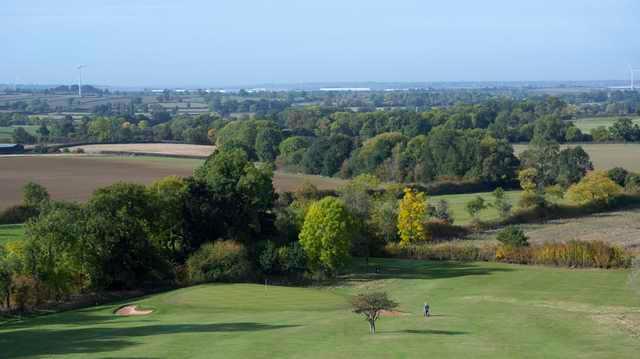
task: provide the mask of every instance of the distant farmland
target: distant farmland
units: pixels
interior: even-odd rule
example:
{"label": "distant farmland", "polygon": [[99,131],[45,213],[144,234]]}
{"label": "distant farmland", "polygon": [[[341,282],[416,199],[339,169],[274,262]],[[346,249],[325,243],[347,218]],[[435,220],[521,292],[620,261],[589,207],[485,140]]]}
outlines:
{"label": "distant farmland", "polygon": [[[47,155],[33,156],[0,157],[0,210],[21,202],[21,188],[30,181],[39,183],[47,187],[54,199],[73,201],[85,201],[95,189],[121,181],[147,184],[168,175],[191,176],[194,168],[202,164],[203,160],[193,159],[136,156]],[[321,189],[335,189],[346,181],[342,180],[318,176],[277,172],[274,175],[274,186],[277,191],[294,191],[305,181],[309,181]]]}
{"label": "distant farmland", "polygon": [[[577,127],[584,133],[588,133],[592,130],[599,127],[603,127],[607,128],[613,125],[617,119],[625,117],[623,116],[613,116],[609,117],[602,117],[584,118],[573,121],[576,127]],[[635,124],[640,124],[640,117],[630,117]]]}
{"label": "distant farmland", "polygon": [[[629,170],[640,172],[640,144],[593,144],[579,144],[589,155],[594,165],[595,169],[606,170],[616,167],[623,167]],[[527,145],[519,144],[513,146],[517,155],[527,149]],[[563,145],[563,149],[565,147],[577,146],[575,145]]]}

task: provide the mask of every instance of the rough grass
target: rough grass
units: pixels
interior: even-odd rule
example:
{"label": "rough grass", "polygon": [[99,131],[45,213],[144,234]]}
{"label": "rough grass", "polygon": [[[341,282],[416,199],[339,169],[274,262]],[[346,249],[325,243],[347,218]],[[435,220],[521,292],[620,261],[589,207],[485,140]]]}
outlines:
{"label": "rough grass", "polygon": [[[625,118],[625,116],[612,116],[608,117],[598,117],[584,118],[578,119],[572,122],[584,133],[590,133],[591,130],[602,126],[606,128],[611,126],[620,118]],[[640,124],[640,117],[629,117],[635,124]]]}
{"label": "rough grass", "polygon": [[[634,358],[640,349],[636,328],[639,323],[640,300],[627,286],[627,271],[573,270],[488,263],[458,263],[373,259],[371,265],[382,266],[380,274],[367,274],[363,267],[331,288],[292,288],[247,284],[205,285],[182,289],[129,302],[155,311],[145,317],[119,317],[112,314],[122,303],[79,310],[0,325],[3,358],[273,358],[412,358],[419,357],[450,358]],[[370,290],[387,291],[401,306],[397,309],[409,315],[380,318],[377,335],[369,335],[367,322],[349,310],[348,296]],[[420,314],[425,300],[431,305],[433,316],[426,320]]]}
{"label": "rough grass", "polygon": [[0,245],[6,244],[13,241],[20,240],[24,237],[24,225],[20,224],[13,224],[11,225],[0,225]]}
{"label": "rough grass", "polygon": [[[607,170],[616,167],[623,167],[631,171],[640,171],[640,161],[637,160],[640,158],[640,144],[605,144],[589,143],[580,145],[589,155],[596,170]],[[521,144],[513,145],[516,155],[527,149],[527,145]],[[577,145],[562,145],[563,148]]]}

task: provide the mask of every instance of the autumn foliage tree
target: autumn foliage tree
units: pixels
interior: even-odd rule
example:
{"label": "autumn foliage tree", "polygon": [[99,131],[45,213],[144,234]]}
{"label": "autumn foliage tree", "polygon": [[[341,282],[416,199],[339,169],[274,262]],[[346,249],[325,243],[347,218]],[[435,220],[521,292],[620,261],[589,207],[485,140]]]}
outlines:
{"label": "autumn foliage tree", "polygon": [[407,244],[415,242],[424,241],[429,239],[429,235],[424,228],[423,222],[427,214],[427,202],[425,194],[421,192],[417,192],[409,188],[404,188],[404,195],[399,205],[398,224],[398,231],[402,244]]}
{"label": "autumn foliage tree", "polygon": [[617,184],[608,177],[607,172],[603,171],[594,171],[587,174],[580,182],[569,187],[566,196],[568,199],[581,204],[592,203],[604,205],[614,196],[622,192],[622,187]]}

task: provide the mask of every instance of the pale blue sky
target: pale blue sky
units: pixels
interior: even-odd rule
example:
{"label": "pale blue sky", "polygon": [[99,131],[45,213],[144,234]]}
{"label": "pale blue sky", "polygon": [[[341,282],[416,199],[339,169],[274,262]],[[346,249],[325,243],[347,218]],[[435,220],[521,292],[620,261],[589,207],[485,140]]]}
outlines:
{"label": "pale blue sky", "polygon": [[222,86],[267,83],[288,83],[330,81],[437,81],[586,80],[627,79],[627,63],[640,66],[640,1],[636,0],[481,0],[420,1],[416,0],[273,0],[183,0],[179,1],[145,0],[2,0],[0,6],[0,82],[43,83],[69,83],[75,79],[75,64],[86,64],[86,82],[105,85],[172,86]]}

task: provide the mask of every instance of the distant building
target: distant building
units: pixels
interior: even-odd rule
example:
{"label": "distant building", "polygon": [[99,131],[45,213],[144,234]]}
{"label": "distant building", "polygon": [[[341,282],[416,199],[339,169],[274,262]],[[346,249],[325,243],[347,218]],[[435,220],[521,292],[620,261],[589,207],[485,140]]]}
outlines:
{"label": "distant building", "polygon": [[19,144],[0,144],[0,154],[19,154],[24,152],[24,148],[23,145]]}

